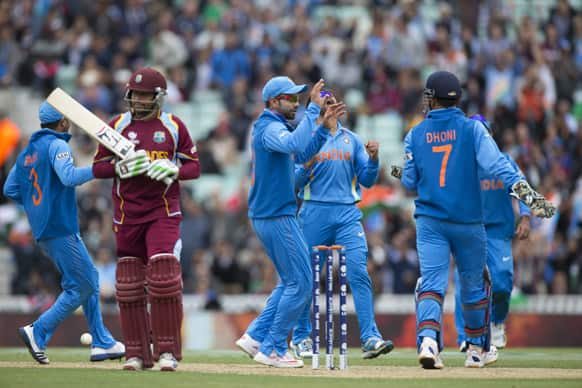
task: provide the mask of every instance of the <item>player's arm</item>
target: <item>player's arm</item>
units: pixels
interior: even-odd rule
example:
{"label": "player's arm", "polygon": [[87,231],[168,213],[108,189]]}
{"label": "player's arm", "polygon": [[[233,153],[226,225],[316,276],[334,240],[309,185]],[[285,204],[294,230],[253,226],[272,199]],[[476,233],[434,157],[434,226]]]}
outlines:
{"label": "player's arm", "polygon": [[291,154],[293,153],[298,154],[304,151],[314,137],[318,138],[323,144],[328,131],[320,126],[315,130],[315,134],[313,134],[315,123],[320,111],[320,107],[314,103],[310,103],[302,120],[294,131],[291,133],[283,123],[275,122],[268,125],[263,134],[263,142],[266,148],[271,151]]}
{"label": "player's arm", "polygon": [[404,188],[410,191],[414,192],[417,190],[418,180],[418,176],[417,165],[416,167],[414,156],[412,144],[412,131],[411,129],[405,138],[404,143],[404,164],[401,173],[401,181]]}
{"label": "player's arm", "polygon": [[296,191],[300,190],[308,183],[312,170],[311,168],[307,168],[303,165],[299,164],[295,164],[295,189]]}
{"label": "player's arm", "polygon": [[513,167],[503,155],[490,135],[482,123],[474,120],[474,145],[478,164],[486,172],[497,177],[502,180],[505,186],[511,188],[510,194],[526,204],[532,210],[533,214],[539,217],[548,218],[552,217],[556,210],[555,206],[541,195],[532,189],[529,184]]}
{"label": "player's arm", "polygon": [[115,155],[101,144],[98,145],[96,156],[94,156],[92,168],[94,176],[99,179],[103,179],[112,178],[116,176],[115,169]]}
{"label": "player's arm", "polygon": [[16,177],[16,164],[11,169],[3,187],[3,195],[6,197],[11,199],[20,204],[22,204],[22,196],[19,184]]}
{"label": "player's arm", "polygon": [[56,140],[51,143],[49,147],[49,159],[55,172],[64,186],[71,187],[80,185],[95,178],[92,171],[92,166],[82,167],[75,167],[70,147],[64,140]]}
{"label": "player's arm", "polygon": [[186,127],[180,119],[173,115],[173,119],[179,124],[179,137],[177,151],[177,159],[179,159],[181,163],[179,168],[178,179],[183,180],[196,179],[201,175],[200,162],[196,147]]}
{"label": "player's arm", "polygon": [[360,138],[356,134],[355,139],[355,151],[354,162],[356,175],[359,183],[368,188],[374,185],[378,179],[379,169],[378,146],[378,142],[368,142],[367,147],[364,146]]}

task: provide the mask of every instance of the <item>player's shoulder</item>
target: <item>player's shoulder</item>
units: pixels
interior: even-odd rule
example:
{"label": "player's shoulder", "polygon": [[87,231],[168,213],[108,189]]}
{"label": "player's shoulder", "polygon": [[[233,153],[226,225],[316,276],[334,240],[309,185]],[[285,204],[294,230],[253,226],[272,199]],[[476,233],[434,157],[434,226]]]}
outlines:
{"label": "player's shoulder", "polygon": [[184,122],[180,117],[173,113],[164,111],[164,112],[161,113],[160,117],[167,117],[170,121],[174,121],[179,127],[186,127],[185,123]]}

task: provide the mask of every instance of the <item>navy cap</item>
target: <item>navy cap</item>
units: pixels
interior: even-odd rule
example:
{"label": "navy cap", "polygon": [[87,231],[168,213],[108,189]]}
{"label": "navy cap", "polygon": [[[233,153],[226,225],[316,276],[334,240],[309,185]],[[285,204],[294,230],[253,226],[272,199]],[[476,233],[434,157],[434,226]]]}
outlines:
{"label": "navy cap", "polygon": [[262,91],[262,97],[264,102],[268,101],[271,98],[276,97],[283,94],[297,94],[305,92],[307,89],[307,85],[304,84],[300,85],[296,85],[289,77],[283,76],[278,76],[270,79],[265,85]]}
{"label": "navy cap", "polygon": [[437,71],[430,75],[427,80],[424,92],[427,97],[442,99],[455,100],[460,99],[462,93],[460,83],[457,77],[452,73],[445,71]]}
{"label": "navy cap", "polygon": [[59,121],[65,117],[54,108],[45,100],[39,107],[39,119],[42,124],[53,123]]}

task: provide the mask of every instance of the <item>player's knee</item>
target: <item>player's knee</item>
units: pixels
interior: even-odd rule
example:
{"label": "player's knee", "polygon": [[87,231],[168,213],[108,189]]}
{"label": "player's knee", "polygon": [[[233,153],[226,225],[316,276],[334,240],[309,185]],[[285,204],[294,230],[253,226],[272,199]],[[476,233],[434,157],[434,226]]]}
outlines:
{"label": "player's knee", "polygon": [[148,284],[148,292],[153,297],[171,297],[181,295],[182,291],[182,279],[180,261],[172,254],[161,253],[150,257],[147,268],[146,277]]}
{"label": "player's knee", "polygon": [[371,283],[369,275],[367,271],[367,267],[363,265],[356,265],[347,269],[347,274],[349,283],[352,287],[356,287]]}
{"label": "player's knee", "polygon": [[65,296],[62,300],[63,304],[65,305],[67,309],[74,310],[79,307],[82,303],[82,297],[81,288],[75,287],[64,290]]}
{"label": "player's knee", "polygon": [[145,300],[145,277],[146,270],[144,265],[142,259],[134,257],[124,257],[119,259],[116,270],[116,294],[119,302],[133,302],[139,300]]}

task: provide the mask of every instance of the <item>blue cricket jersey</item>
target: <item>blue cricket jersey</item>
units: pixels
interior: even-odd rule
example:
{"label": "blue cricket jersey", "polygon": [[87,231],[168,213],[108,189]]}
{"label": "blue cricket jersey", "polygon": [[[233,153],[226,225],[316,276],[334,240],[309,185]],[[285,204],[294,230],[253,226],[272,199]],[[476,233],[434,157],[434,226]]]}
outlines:
{"label": "blue cricket jersey", "polygon": [[[515,231],[515,220],[513,204],[513,197],[508,195],[508,190],[502,180],[479,169],[479,173],[481,193],[481,198],[483,210],[483,219],[488,237],[500,239],[512,239]],[[514,161],[508,154],[503,153],[503,155],[517,173],[524,179],[523,175]],[[531,215],[530,209],[520,201],[518,200],[520,215]]]}
{"label": "blue cricket jersey", "polygon": [[78,168],[74,166],[71,150],[68,144],[71,135],[67,133],[60,133],[47,128],[43,128],[31,135],[29,144],[19,155],[5,183],[3,190],[5,196],[14,200],[23,206],[28,218],[34,238],[38,240],[65,236],[79,233],[75,186],[82,184],[93,179],[92,166]]}
{"label": "blue cricket jersey", "polygon": [[338,124],[337,132],[332,136],[330,136],[315,157],[313,165],[307,169],[301,164],[296,165],[296,186],[299,190],[299,197],[306,201],[314,201],[330,203],[353,204],[361,200],[361,191],[360,184],[366,187],[370,187],[377,181],[379,169],[379,160],[374,161],[370,159],[360,138],[354,133]]}
{"label": "blue cricket jersey", "polygon": [[320,126],[316,127],[315,123],[321,109],[317,104],[310,103],[304,117],[295,130],[282,116],[268,109],[264,111],[254,124],[252,132],[252,157],[251,186],[249,194],[249,210],[248,214],[250,218],[266,218],[296,214],[297,205],[294,193],[294,162],[301,163],[308,161],[315,155],[328,137],[328,130]]}
{"label": "blue cricket jersey", "polygon": [[481,122],[467,118],[459,108],[433,109],[420,124],[410,130],[405,139],[405,162],[403,170],[402,183],[406,189],[417,191],[415,217],[426,216],[457,223],[479,223],[483,222],[478,166],[487,173],[497,177],[508,187],[522,179],[499,150],[496,144]]}

